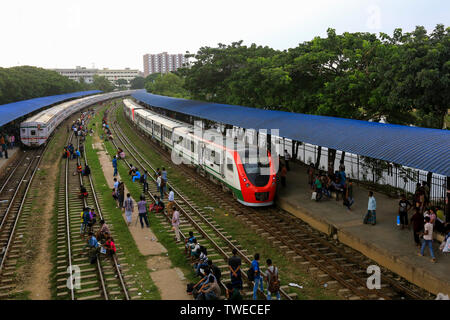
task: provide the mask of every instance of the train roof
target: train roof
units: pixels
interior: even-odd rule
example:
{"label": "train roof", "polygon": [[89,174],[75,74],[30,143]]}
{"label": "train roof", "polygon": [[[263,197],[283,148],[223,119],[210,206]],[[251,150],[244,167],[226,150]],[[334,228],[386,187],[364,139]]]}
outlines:
{"label": "train roof", "polygon": [[86,91],[43,97],[26,100],[2,105],[0,105],[0,126],[4,126],[3,125],[38,110],[51,105],[57,103],[70,99],[94,94],[101,93],[101,91],[97,90],[92,90],[90,91]]}
{"label": "train roof", "polygon": [[77,104],[90,99],[91,98],[82,98],[75,100],[66,102],[58,105],[46,110],[42,111],[39,113],[25,120],[22,124],[33,122],[46,123],[57,114],[61,111],[67,108],[69,108]]}
{"label": "train roof", "polygon": [[170,118],[163,115],[158,114],[147,109],[135,109],[135,115],[140,115],[149,119],[157,122],[162,124],[167,127],[172,128],[180,127],[184,127],[188,128],[193,126],[184,122],[173,119]]}

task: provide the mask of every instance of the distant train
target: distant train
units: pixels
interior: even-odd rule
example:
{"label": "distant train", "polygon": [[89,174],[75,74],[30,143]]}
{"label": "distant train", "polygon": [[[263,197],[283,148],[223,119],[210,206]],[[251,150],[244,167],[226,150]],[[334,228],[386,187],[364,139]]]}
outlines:
{"label": "distant train", "polygon": [[194,127],[189,124],[160,115],[142,107],[129,99],[124,99],[125,115],[141,130],[151,137],[155,139],[172,151],[178,156],[199,169],[201,169],[220,183],[224,188],[229,190],[239,202],[247,206],[267,206],[273,204],[276,190],[276,174],[270,152],[262,158],[256,159],[256,147],[251,146],[246,149],[242,146],[233,149],[213,142],[219,141],[223,138],[222,134],[214,130],[208,130],[208,135],[198,136],[194,135]]}
{"label": "distant train", "polygon": [[46,143],[48,138],[60,123],[76,112],[81,110],[86,107],[102,101],[124,96],[129,95],[135,91],[125,91],[109,93],[91,96],[73,100],[62,103],[41,112],[29,118],[20,124],[20,136],[23,144],[30,147],[38,147]]}

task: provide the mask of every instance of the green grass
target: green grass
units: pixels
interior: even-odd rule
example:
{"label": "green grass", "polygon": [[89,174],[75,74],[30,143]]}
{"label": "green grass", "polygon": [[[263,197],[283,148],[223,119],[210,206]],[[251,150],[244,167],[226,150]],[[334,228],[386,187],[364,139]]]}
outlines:
{"label": "green grass", "polygon": [[[123,109],[119,108],[117,111],[117,120],[125,134],[133,143],[139,151],[143,152],[148,161],[155,167],[164,167],[168,170],[169,181],[198,205],[203,207],[206,212],[235,239],[251,254],[259,252],[264,262],[269,256],[279,268],[282,285],[291,282],[297,283],[305,287],[301,290],[296,288],[290,288],[289,291],[298,293],[298,299],[342,299],[328,290],[327,290],[296,263],[291,262],[281,253],[277,247],[272,246],[270,242],[257,234],[246,225],[229,214],[210,196],[201,192],[200,189],[193,188],[191,182],[187,180],[185,176],[177,170],[175,165],[168,163],[160,157],[157,153],[152,151],[132,129],[124,117]],[[213,210],[204,208],[206,206],[214,208]]]}
{"label": "green grass", "polygon": [[[92,147],[93,137],[88,136],[85,145],[85,150],[91,170],[97,194],[103,195],[102,208],[106,222],[112,223],[114,226],[113,236],[120,246],[121,251],[125,253],[121,258],[120,264],[127,263],[129,270],[126,274],[131,274],[136,286],[141,294],[143,299],[156,300],[161,298],[159,291],[150,276],[147,266],[147,261],[148,257],[141,254],[127,226],[122,217],[122,211],[116,208],[116,204],[111,195],[111,190],[108,185],[96,152]],[[101,115],[104,112],[97,112],[97,114],[90,122],[95,123],[97,130],[101,127]]]}
{"label": "green grass", "polygon": [[[187,261],[183,251],[181,251],[173,240],[173,235],[167,232],[160,220],[153,215],[149,215],[149,221],[151,229],[161,244],[166,248],[168,256],[173,266],[180,268],[188,281],[197,282],[198,280],[194,273],[193,269]],[[134,199],[138,199],[142,193],[141,185],[130,181],[129,179],[123,179],[124,182],[128,190]],[[128,177],[128,168],[123,161],[118,161],[118,171],[121,177]],[[110,158],[115,154],[115,148],[111,142],[105,140],[104,144]],[[101,131],[98,125],[97,130]],[[109,190],[109,198],[111,196]]]}

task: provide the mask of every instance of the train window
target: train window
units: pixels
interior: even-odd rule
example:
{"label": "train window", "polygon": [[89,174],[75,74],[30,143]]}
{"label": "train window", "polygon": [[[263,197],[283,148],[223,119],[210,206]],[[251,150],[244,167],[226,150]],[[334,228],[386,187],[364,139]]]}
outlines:
{"label": "train window", "polygon": [[227,169],[232,172],[233,172],[233,161],[229,158],[227,158]]}
{"label": "train window", "polygon": [[194,143],[195,142],[191,141],[191,152],[194,152]]}
{"label": "train window", "polygon": [[25,133],[26,131],[26,129],[24,127],[22,130],[22,133]]}
{"label": "train window", "polygon": [[220,159],[221,161],[220,152],[216,152],[218,153],[215,153],[214,159],[214,163],[218,165],[220,165]]}
{"label": "train window", "polygon": [[35,130],[31,130],[31,135],[36,135],[36,131]]}

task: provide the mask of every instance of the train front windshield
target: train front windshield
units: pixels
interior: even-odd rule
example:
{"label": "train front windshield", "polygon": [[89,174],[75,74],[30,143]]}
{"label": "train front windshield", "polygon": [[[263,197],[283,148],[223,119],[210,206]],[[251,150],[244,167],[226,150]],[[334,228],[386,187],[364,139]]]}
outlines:
{"label": "train front windshield", "polygon": [[248,178],[252,184],[258,187],[266,186],[269,181],[270,177],[270,166],[268,162],[266,163],[262,163],[260,162],[256,163],[256,159],[253,161],[248,161],[251,163],[245,163],[243,164],[244,170]]}

